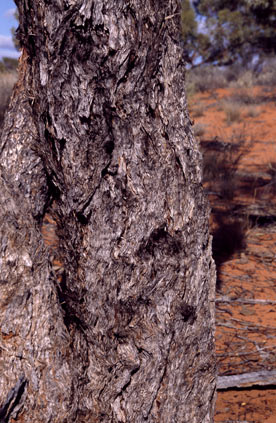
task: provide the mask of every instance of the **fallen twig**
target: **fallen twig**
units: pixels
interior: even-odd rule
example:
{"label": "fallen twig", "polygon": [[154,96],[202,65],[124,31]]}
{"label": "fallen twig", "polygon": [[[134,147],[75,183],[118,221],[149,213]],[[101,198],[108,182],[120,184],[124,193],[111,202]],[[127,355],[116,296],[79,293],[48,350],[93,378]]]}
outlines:
{"label": "fallen twig", "polygon": [[276,370],[266,371],[254,372],[228,376],[219,376],[217,382],[217,389],[220,390],[235,388],[239,388],[255,386],[275,385],[276,388]]}
{"label": "fallen twig", "polygon": [[221,297],[219,297],[215,299],[215,302],[218,303],[232,303],[230,304],[236,303],[245,304],[249,304],[256,305],[254,304],[269,305],[275,305],[276,303],[276,301],[272,300],[256,299],[247,299],[233,298],[225,296]]}

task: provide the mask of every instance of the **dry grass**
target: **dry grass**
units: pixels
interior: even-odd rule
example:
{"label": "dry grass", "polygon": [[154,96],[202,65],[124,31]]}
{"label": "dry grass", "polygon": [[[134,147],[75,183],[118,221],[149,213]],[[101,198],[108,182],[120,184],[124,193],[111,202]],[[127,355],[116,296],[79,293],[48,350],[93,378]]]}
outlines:
{"label": "dry grass", "polygon": [[273,87],[276,85],[276,74],[275,70],[276,62],[275,54],[274,56],[268,57],[264,59],[262,66],[257,76],[257,84],[260,85],[266,86]]}
{"label": "dry grass", "polygon": [[4,73],[0,73],[0,128],[1,128],[3,121],[5,112],[8,106],[13,87],[15,83],[17,80],[17,75],[14,71],[10,73],[6,72]]}
{"label": "dry grass", "polygon": [[238,78],[231,83],[231,87],[240,88],[250,88],[254,86],[256,82],[256,79],[254,73],[250,70],[244,70],[238,77]]}
{"label": "dry grass", "polygon": [[225,114],[225,117],[227,124],[231,125],[232,123],[241,121],[241,115],[242,113],[241,108],[239,103],[234,101],[225,101],[223,104],[222,108]]}
{"label": "dry grass", "polygon": [[195,123],[193,127],[193,131],[195,136],[200,138],[201,137],[203,136],[206,130],[206,125],[199,123]]}
{"label": "dry grass", "polygon": [[[221,267],[223,263],[231,258],[234,254],[243,250],[246,246],[245,235],[248,227],[246,219],[237,217],[232,213],[235,206],[235,196],[239,192],[240,182],[240,177],[238,173],[239,163],[248,150],[244,129],[234,134],[230,141],[219,140],[217,137],[210,141],[201,142],[201,147],[203,155],[203,181],[204,187],[209,196],[212,208],[212,220],[215,224],[212,231],[213,239],[213,257],[216,263],[217,269],[217,289],[221,289]],[[215,211],[216,206],[224,203],[223,213],[220,213],[219,208]]]}
{"label": "dry grass", "polygon": [[273,197],[274,198],[276,194],[276,164],[275,162],[271,162],[268,164],[267,173],[268,173],[270,177],[270,181],[264,184],[261,188],[263,189],[263,193],[264,193]]}
{"label": "dry grass", "polygon": [[246,116],[252,118],[254,118],[260,115],[261,112],[260,112],[259,108],[256,107],[251,105],[251,106],[248,107],[246,112]]}
{"label": "dry grass", "polygon": [[196,107],[192,107],[191,114],[192,112],[193,117],[202,117],[204,114],[206,108],[205,107],[203,104],[199,103]]}
{"label": "dry grass", "polygon": [[276,77],[275,68],[273,69],[268,70],[265,72],[261,72],[257,79],[257,84],[271,87],[271,86],[275,86],[276,82]]}
{"label": "dry grass", "polygon": [[195,94],[199,92],[212,91],[216,89],[226,87],[228,84],[223,72],[218,68],[214,66],[199,67],[201,68],[192,69],[187,72],[186,79],[186,92],[188,98]]}
{"label": "dry grass", "polygon": [[244,69],[241,64],[237,63],[224,67],[220,67],[209,65],[187,70],[186,77],[186,91],[188,99],[198,92],[212,92],[219,88],[237,88],[237,93],[240,92],[240,97],[244,98],[243,103],[252,104],[252,96],[248,95],[253,86],[260,85],[272,87],[276,85],[276,74],[275,70],[276,60],[274,56],[263,58],[262,61],[253,69]]}
{"label": "dry grass", "polygon": [[246,127],[233,131],[231,139],[227,140],[221,138],[221,141],[217,136],[214,140],[201,142],[201,147],[203,155],[203,181],[207,192],[211,192],[216,194],[219,199],[232,200],[236,192],[238,183],[237,172],[241,159],[246,155],[250,147],[250,143],[246,141]]}
{"label": "dry grass", "polygon": [[246,70],[239,64],[235,64],[227,67],[205,66],[188,70],[186,77],[186,90],[188,98],[199,92],[213,91],[219,88],[228,88],[230,87],[239,89],[250,88],[256,84],[257,78],[255,74],[252,70]]}
{"label": "dry grass", "polygon": [[263,95],[254,95],[254,93],[252,89],[246,88],[235,89],[234,91],[228,99],[230,101],[238,103],[242,106],[244,105],[247,106],[251,105],[262,104],[263,103],[265,99]]}

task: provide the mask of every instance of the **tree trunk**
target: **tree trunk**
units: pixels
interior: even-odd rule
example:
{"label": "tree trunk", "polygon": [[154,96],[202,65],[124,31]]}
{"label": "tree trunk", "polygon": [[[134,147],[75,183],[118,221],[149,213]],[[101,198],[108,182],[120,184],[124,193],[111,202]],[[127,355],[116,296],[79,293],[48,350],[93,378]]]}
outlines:
{"label": "tree trunk", "polygon": [[[201,159],[190,125],[184,93],[184,65],[179,44],[179,2],[175,0],[158,1],[144,0],[17,0],[20,18],[20,35],[22,50],[19,81],[15,89],[4,125],[1,143],[1,242],[0,375],[1,421],[89,423],[96,422],[170,422],[205,423],[212,422],[215,390],[214,333],[214,272],[208,229],[208,207],[201,185]],[[51,253],[42,240],[42,222],[46,212],[56,221],[59,244],[57,254],[60,264],[58,272]]]}

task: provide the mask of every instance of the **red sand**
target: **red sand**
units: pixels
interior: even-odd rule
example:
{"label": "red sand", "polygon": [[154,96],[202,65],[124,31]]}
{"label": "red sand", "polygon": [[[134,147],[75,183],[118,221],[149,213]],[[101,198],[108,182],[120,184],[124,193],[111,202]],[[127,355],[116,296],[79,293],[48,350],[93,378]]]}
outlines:
{"label": "red sand", "polygon": [[[217,313],[216,344],[219,374],[224,375],[239,374],[254,371],[276,369],[276,304],[246,304],[246,300],[269,300],[276,301],[276,224],[265,227],[254,226],[246,228],[246,249],[240,254],[236,254],[221,266],[221,287],[217,297],[237,298],[245,303],[217,303]],[[205,130],[201,140],[215,139],[226,142],[234,142],[239,139],[247,139],[248,152],[240,161],[239,168],[240,172],[269,172],[271,166],[276,169],[276,113],[275,105],[276,89],[269,91],[259,87],[243,91],[244,95],[252,96],[254,104],[255,117],[248,117],[249,109],[245,104],[240,110],[240,120],[231,124],[227,123],[222,101],[226,101],[239,93],[237,89],[221,89],[212,94],[205,93],[194,97],[191,106],[191,115],[196,114],[197,108],[204,111],[203,115],[195,118],[195,123],[203,125]],[[230,390],[218,392],[215,419],[215,423],[276,423],[276,385],[268,388],[251,388],[239,390]],[[269,206],[276,209],[275,195],[271,184],[264,188],[259,188],[245,198],[242,192],[235,192],[233,202],[242,203],[253,208],[259,204],[265,209]],[[218,207],[218,199],[214,196],[210,199],[212,207]]]}

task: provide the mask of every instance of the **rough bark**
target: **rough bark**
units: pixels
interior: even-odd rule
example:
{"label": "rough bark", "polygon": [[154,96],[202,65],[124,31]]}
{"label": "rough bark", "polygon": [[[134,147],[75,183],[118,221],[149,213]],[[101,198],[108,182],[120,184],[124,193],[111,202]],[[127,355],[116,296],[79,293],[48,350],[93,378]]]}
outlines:
{"label": "rough bark", "polygon": [[[201,185],[200,155],[192,133],[184,95],[184,65],[179,44],[179,5],[178,1],[124,0],[18,0],[22,53],[19,78],[4,125],[1,143],[1,226],[0,391],[2,420],[17,419],[27,422],[167,422],[208,423],[213,419],[215,381],[214,342],[214,272],[208,229],[208,208]],[[46,211],[51,212],[57,223],[59,242],[59,258],[62,263],[62,278],[57,278],[49,251],[42,241],[41,224]]]}

